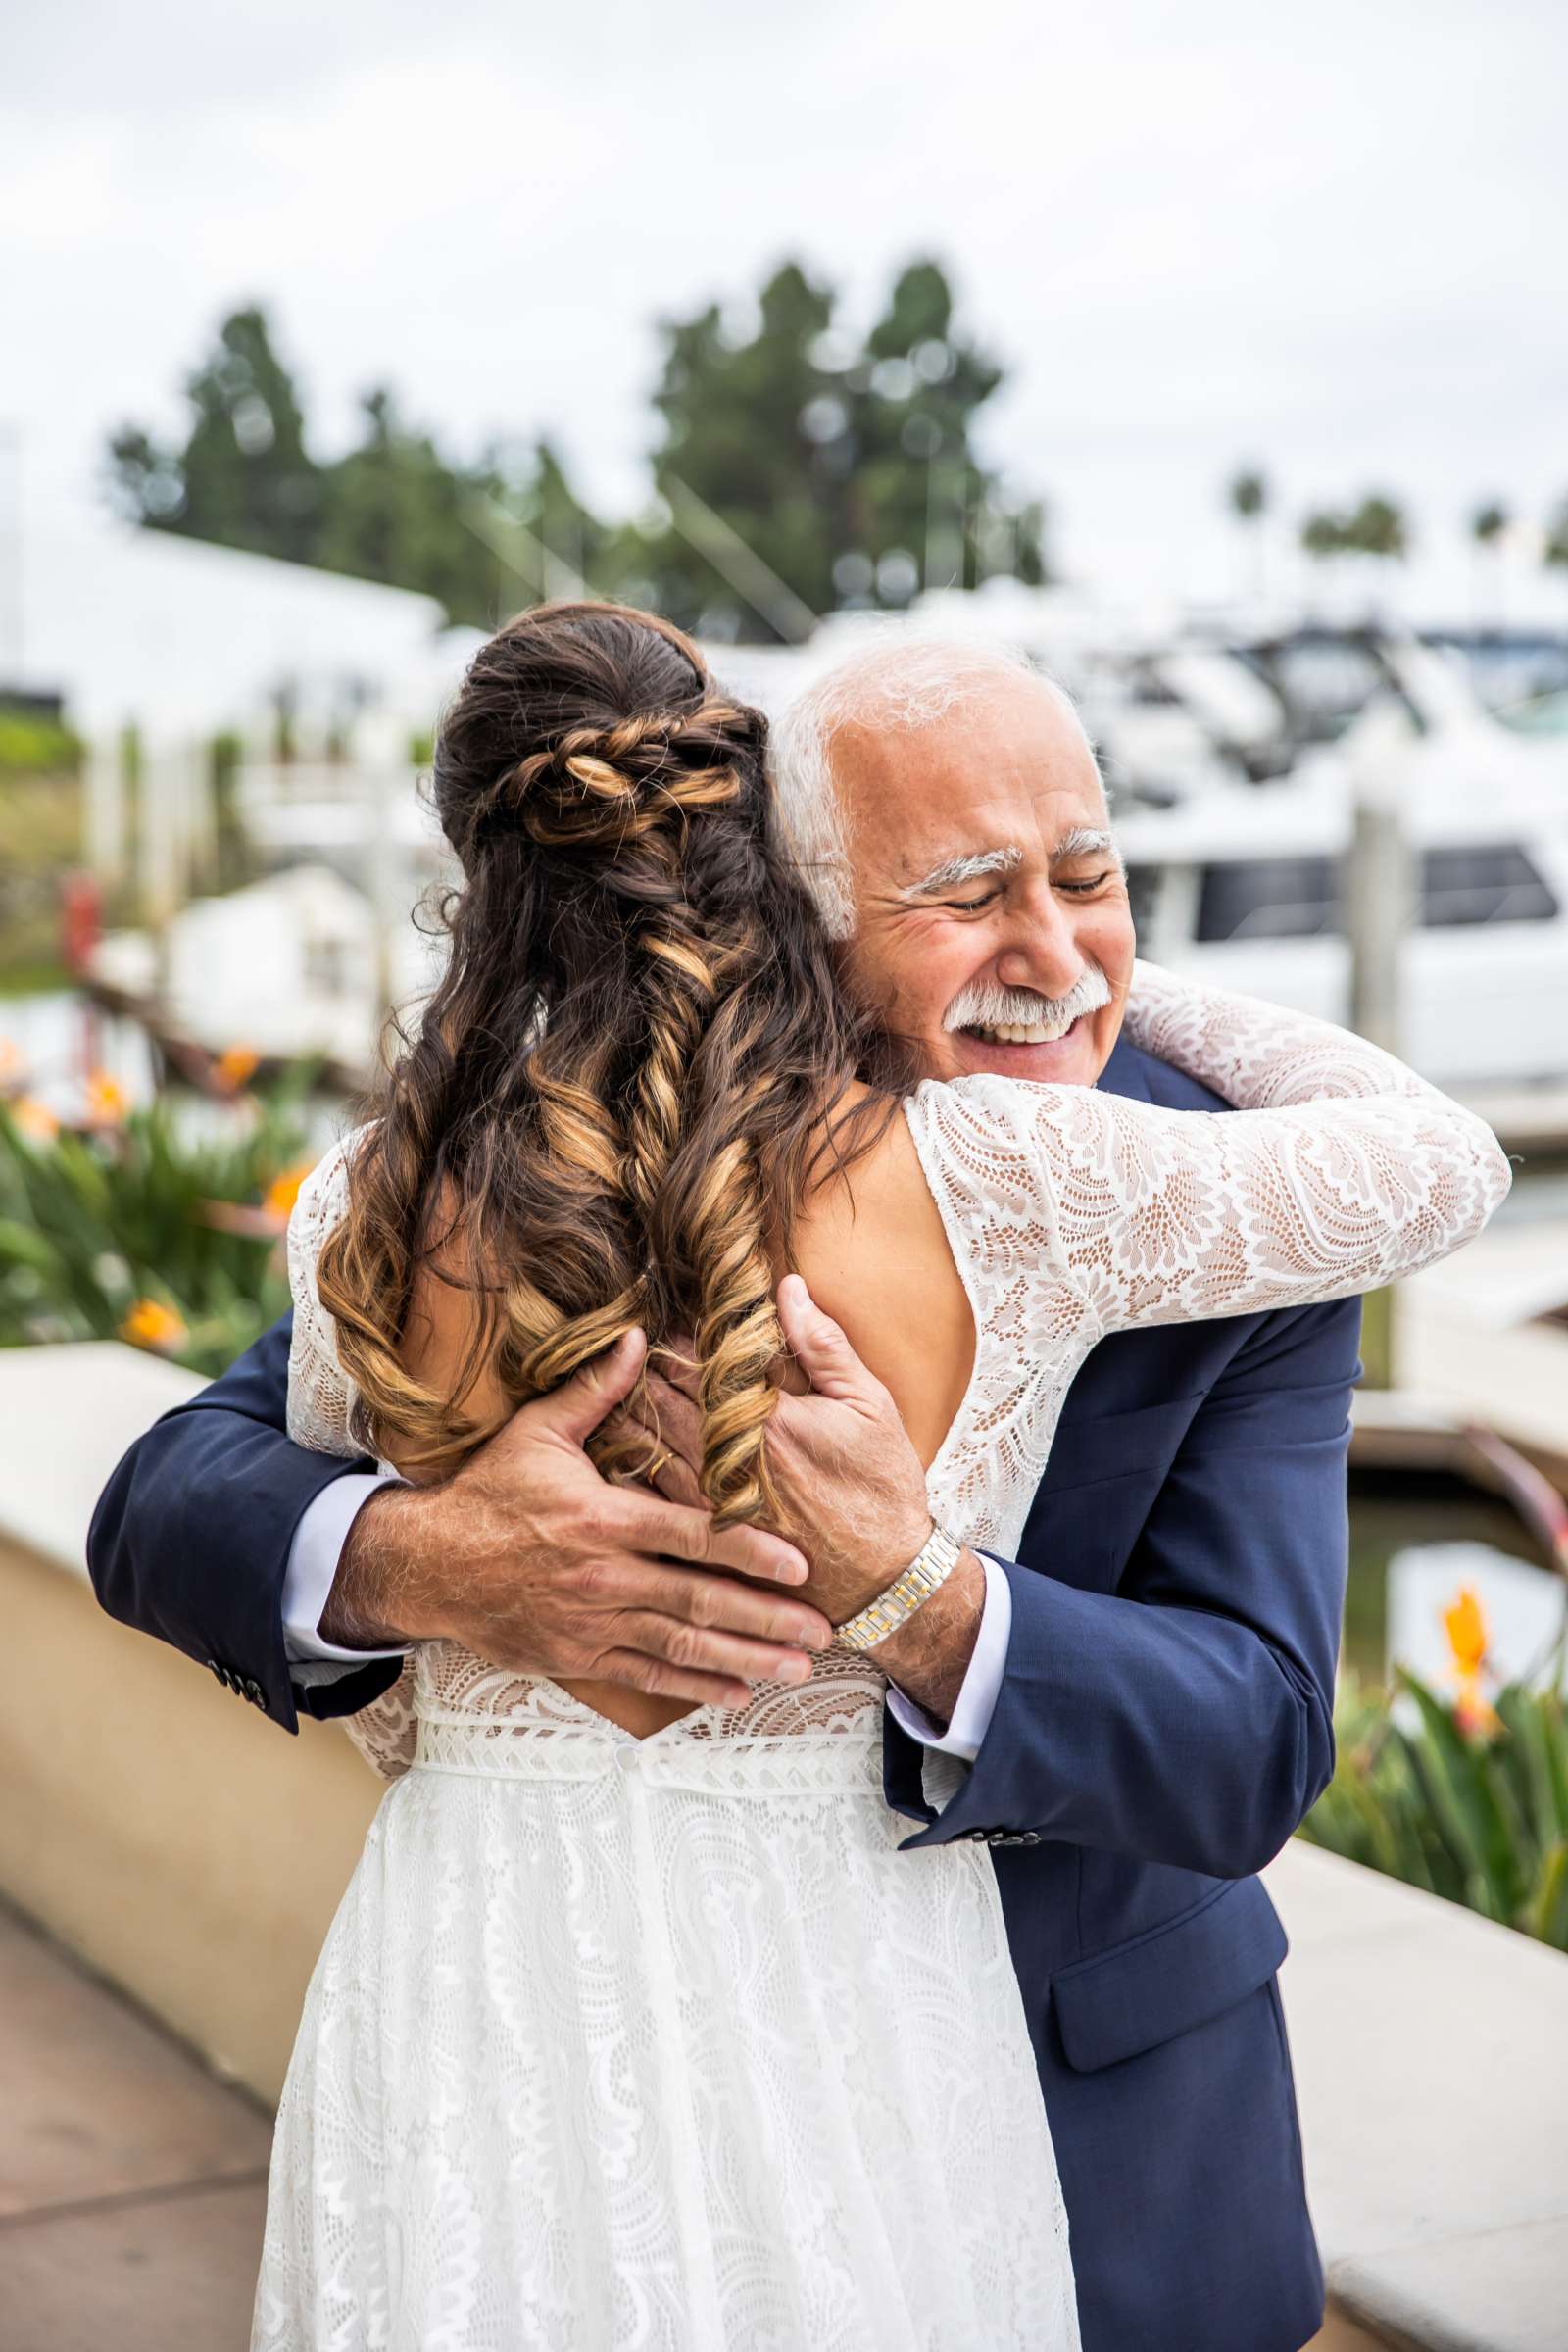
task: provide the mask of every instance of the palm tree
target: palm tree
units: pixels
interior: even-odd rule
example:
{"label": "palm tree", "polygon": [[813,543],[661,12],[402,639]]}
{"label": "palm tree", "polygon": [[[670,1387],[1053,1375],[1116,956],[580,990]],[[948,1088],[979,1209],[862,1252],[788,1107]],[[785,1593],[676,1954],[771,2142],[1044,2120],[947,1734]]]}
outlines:
{"label": "palm tree", "polygon": [[1408,530],[1403,512],[1396,501],[1383,493],[1367,493],[1346,526],[1346,544],[1351,551],[1368,555],[1382,561],[1402,559],[1408,551]]}
{"label": "palm tree", "polygon": [[[1511,520],[1509,511],[1497,500],[1490,500],[1473,509],[1470,520],[1470,535],[1476,552],[1475,590],[1473,598],[1477,627],[1483,625],[1483,605],[1490,601],[1493,609],[1493,624],[1500,626],[1502,599],[1500,571],[1497,564],[1502,542]],[[1483,579],[1490,577],[1492,590],[1490,600],[1483,594]]]}
{"label": "palm tree", "polygon": [[1265,520],[1270,502],[1269,484],[1261,470],[1249,466],[1240,469],[1232,476],[1227,486],[1227,498],[1231,511],[1250,539],[1252,552],[1252,594],[1258,602],[1262,600],[1265,576]]}
{"label": "palm tree", "polygon": [[1300,528],[1299,543],[1304,552],[1315,561],[1322,562],[1344,553],[1347,548],[1347,522],[1343,515],[1327,510],[1319,510],[1306,516]]}
{"label": "palm tree", "polygon": [[1344,555],[1347,549],[1347,524],[1344,514],[1328,509],[1320,509],[1307,514],[1299,526],[1298,543],[1306,556],[1326,572],[1334,560]]}
{"label": "palm tree", "polygon": [[1563,498],[1547,524],[1543,544],[1542,559],[1546,565],[1568,568],[1568,498]]}

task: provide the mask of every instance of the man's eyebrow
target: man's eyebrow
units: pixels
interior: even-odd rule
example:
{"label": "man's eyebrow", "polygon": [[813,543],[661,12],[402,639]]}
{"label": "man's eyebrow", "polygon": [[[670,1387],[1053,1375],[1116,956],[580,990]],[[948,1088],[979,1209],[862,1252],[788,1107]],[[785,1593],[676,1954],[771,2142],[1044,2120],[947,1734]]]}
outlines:
{"label": "man's eyebrow", "polygon": [[1115,855],[1113,838],[1109,831],[1103,829],[1080,827],[1072,830],[1057,844],[1052,853],[1052,862],[1055,863],[1083,856],[1099,854]]}
{"label": "man's eyebrow", "polygon": [[953,888],[991,874],[1012,872],[1023,860],[1023,851],[1016,847],[1005,848],[956,857],[943,862],[919,880],[900,888],[895,894],[901,900],[919,899],[941,890]]}

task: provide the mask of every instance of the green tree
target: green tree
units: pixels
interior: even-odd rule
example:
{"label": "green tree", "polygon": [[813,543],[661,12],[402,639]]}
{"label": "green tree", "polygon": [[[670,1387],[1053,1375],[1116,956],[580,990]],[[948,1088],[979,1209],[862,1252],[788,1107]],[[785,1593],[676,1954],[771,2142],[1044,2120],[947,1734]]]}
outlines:
{"label": "green tree", "polygon": [[952,289],[939,263],[921,258],[906,266],[847,380],[855,455],[851,518],[860,537],[859,553],[873,564],[876,600],[886,606],[905,603],[917,585],[977,585],[993,571],[1007,571],[1034,585],[1045,577],[1042,507],[1008,496],[995,475],[978,464],[971,443],[972,421],[1004,381],[1004,368],[990,354],[956,330]]}
{"label": "green tree", "polygon": [[903,269],[868,335],[857,338],[834,327],[835,294],[795,261],[776,269],[760,291],[754,318],[738,329],[716,304],[663,323],[653,503],[641,518],[609,527],[579,498],[557,449],[547,441],[458,462],[403,416],[385,387],[365,394],[357,445],[328,465],[310,457],[301,404],[259,309],[236,312],[222,323],[215,352],[186,385],[193,416],[183,446],[164,445],[141,426],[127,424],[111,442],[111,493],[135,521],[423,591],[440,599],[451,618],[487,626],[519,603],[587,586],[646,603],[717,636],[804,636],[818,614],[845,603],[904,607],[924,584],[975,584],[996,570],[1038,583],[1046,574],[1042,506],[1011,493],[972,449],[973,421],[1004,379],[1001,364],[956,328],[952,288],[939,264],[923,258]]}
{"label": "green tree", "polygon": [[1231,512],[1251,542],[1252,594],[1260,599],[1264,588],[1264,525],[1270,502],[1269,488],[1265,475],[1255,467],[1244,467],[1235,472],[1227,484],[1226,497]]}
{"label": "green tree", "polygon": [[[755,329],[745,336],[728,329],[718,304],[710,304],[690,318],[662,320],[663,364],[654,402],[663,427],[653,474],[662,501],[645,542],[645,564],[657,602],[672,617],[721,635],[769,633],[749,603],[747,576],[729,533],[813,612],[826,611],[833,600],[832,550],[846,535],[845,416],[834,379],[821,364],[819,345],[831,323],[834,296],[791,262],[778,270],[761,290]],[[718,522],[709,527],[688,493]]]}
{"label": "green tree", "polygon": [[192,417],[184,446],[177,450],[159,444],[142,428],[127,424],[111,442],[111,490],[120,508],[139,523],[305,563],[317,562],[323,496],[322,473],[305,450],[303,414],[289,371],[276,352],[265,314],[254,306],[231,314],[220,325],[217,346],[185,385]]}
{"label": "green tree", "polygon": [[1347,551],[1370,556],[1380,560],[1400,560],[1408,553],[1408,527],[1402,509],[1387,495],[1375,492],[1365,495],[1345,525],[1345,540]]}
{"label": "green tree", "polygon": [[1548,566],[1568,568],[1568,498],[1563,498],[1546,524],[1542,553],[1544,563]]}
{"label": "green tree", "polygon": [[1262,473],[1256,469],[1247,468],[1238,471],[1231,479],[1227,487],[1228,502],[1234,514],[1244,522],[1252,523],[1262,516],[1269,503],[1268,485]]}
{"label": "green tree", "polygon": [[1316,562],[1328,561],[1348,551],[1347,521],[1344,515],[1329,510],[1318,510],[1304,518],[1299,531],[1299,543],[1306,554]]}
{"label": "green tree", "polygon": [[955,330],[952,289],[938,264],[921,259],[903,270],[869,334],[859,340],[835,326],[836,294],[794,261],[780,267],[760,290],[755,323],[737,333],[716,305],[662,324],[663,368],[654,401],[664,430],[653,466],[662,505],[643,542],[641,562],[657,602],[673,616],[717,634],[787,635],[791,607],[816,614],[846,604],[905,605],[925,584],[974,583],[991,569],[1009,569],[1034,582],[1045,575],[1039,504],[1010,499],[970,447],[972,419],[1004,379],[998,364]]}
{"label": "green tree", "polygon": [[440,600],[452,620],[493,627],[502,603],[496,560],[466,521],[465,505],[476,492],[493,493],[497,485],[493,469],[485,464],[468,470],[448,463],[430,436],[401,419],[391,393],[382,387],[362,397],[364,430],[360,442],[324,472],[322,516],[316,560],[329,569],[419,590]]}
{"label": "green tree", "polygon": [[1512,519],[1508,510],[1498,501],[1493,500],[1478,505],[1472,512],[1469,524],[1470,537],[1475,556],[1472,593],[1477,626],[1485,625],[1489,614],[1494,626],[1501,624],[1503,596],[1503,573],[1499,561],[1505,536]]}

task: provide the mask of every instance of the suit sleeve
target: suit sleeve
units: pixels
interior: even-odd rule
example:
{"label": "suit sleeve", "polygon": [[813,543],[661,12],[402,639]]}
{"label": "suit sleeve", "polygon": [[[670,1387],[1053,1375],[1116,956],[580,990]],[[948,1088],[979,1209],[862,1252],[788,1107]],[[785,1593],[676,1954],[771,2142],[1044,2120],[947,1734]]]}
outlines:
{"label": "suit sleeve", "polygon": [[291,1318],[285,1315],[217,1382],[159,1421],[132,1445],[107,1483],[95,1510],[87,1542],[88,1568],[100,1604],[112,1615],[255,1690],[256,1700],[273,1721],[294,1732],[299,1710],[332,1717],[356,1711],[396,1682],[403,1660],[381,1657],[339,1679],[301,1690],[292,1684],[282,1632],[282,1592],[293,1534],[306,1507],[333,1479],[374,1467],[366,1458],[325,1455],[292,1444],[285,1431]]}
{"label": "suit sleeve", "polygon": [[1196,1414],[1113,1593],[1076,1589],[1050,1573],[1050,1514],[1036,1524],[1045,1570],[1008,1564],[1013,1613],[1005,1668],[989,1730],[963,1785],[938,1817],[921,1801],[896,1724],[887,1729],[889,1797],[929,1825],[905,1843],[917,1846],[967,1837],[1061,1840],[1229,1878],[1254,1874],[1281,1848],[1325,1787],[1333,1768],[1332,1707],[1348,1558],[1346,1484],[1349,1391],[1357,1374],[1358,1301],[1265,1316]]}

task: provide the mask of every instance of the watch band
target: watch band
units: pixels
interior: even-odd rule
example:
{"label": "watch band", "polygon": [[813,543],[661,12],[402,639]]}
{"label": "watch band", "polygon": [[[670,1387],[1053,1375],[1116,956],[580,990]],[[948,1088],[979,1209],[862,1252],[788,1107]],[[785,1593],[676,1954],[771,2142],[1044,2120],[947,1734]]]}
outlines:
{"label": "watch band", "polygon": [[855,1650],[867,1650],[905,1625],[945,1582],[962,1557],[962,1546],[941,1527],[935,1526],[914,1559],[885,1591],[860,1611],[836,1629],[836,1642]]}

